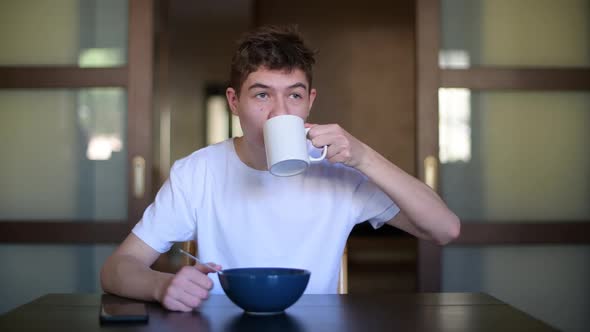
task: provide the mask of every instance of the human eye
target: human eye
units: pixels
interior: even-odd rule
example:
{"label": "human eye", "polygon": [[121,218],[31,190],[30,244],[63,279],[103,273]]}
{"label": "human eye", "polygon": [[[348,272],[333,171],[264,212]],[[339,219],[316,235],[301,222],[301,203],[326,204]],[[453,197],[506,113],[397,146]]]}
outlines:
{"label": "human eye", "polygon": [[301,94],[297,93],[292,93],[290,96],[290,98],[295,99],[301,99],[304,97]]}
{"label": "human eye", "polygon": [[268,97],[268,93],[264,92],[259,92],[255,94],[255,98],[260,99],[267,99]]}

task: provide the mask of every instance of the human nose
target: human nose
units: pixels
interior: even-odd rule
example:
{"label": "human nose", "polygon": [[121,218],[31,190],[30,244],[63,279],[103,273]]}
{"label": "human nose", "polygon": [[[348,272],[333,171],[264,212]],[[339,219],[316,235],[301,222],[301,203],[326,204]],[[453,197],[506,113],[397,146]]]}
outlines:
{"label": "human nose", "polygon": [[282,98],[280,98],[274,103],[271,111],[268,118],[269,119],[277,116],[289,114],[288,108],[286,102],[287,101]]}

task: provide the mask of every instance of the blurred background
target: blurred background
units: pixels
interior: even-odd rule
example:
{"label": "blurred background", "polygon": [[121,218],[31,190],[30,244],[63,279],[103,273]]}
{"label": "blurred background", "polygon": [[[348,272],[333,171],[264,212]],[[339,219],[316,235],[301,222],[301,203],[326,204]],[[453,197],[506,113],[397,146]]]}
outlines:
{"label": "blurred background", "polygon": [[[102,263],[135,224],[166,178],[172,162],[202,147],[241,133],[239,123],[228,111],[224,98],[235,41],[247,30],[264,24],[297,24],[311,46],[319,51],[313,79],[319,94],[311,114],[311,122],[339,124],[406,171],[434,187],[464,223],[459,240],[443,248],[416,239],[390,227],[375,230],[363,223],[353,230],[348,242],[349,293],[438,291],[488,293],[564,331],[584,331],[590,324],[590,97],[590,0],[412,0],[320,1],[302,0],[292,3],[264,0],[189,1],[173,0],[1,0],[0,7],[0,314],[44,294],[63,292],[100,292],[99,273]],[[180,257],[164,254],[153,267],[172,272],[180,266]]]}

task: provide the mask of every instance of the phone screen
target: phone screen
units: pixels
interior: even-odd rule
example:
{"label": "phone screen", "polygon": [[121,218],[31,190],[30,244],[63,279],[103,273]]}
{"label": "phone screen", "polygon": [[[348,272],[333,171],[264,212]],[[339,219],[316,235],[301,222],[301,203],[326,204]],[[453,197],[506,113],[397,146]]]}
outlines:
{"label": "phone screen", "polygon": [[104,323],[113,322],[147,322],[148,317],[146,305],[143,303],[107,294],[103,294],[101,300],[100,321]]}

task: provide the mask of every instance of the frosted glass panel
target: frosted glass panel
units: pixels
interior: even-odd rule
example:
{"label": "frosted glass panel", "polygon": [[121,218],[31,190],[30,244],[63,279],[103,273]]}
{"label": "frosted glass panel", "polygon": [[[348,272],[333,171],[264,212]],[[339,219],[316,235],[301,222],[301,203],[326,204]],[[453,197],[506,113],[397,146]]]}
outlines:
{"label": "frosted glass panel", "polygon": [[442,0],[441,4],[442,44],[439,56],[441,68],[467,68],[473,66],[536,66],[585,67],[590,66],[590,0],[534,0]]}
{"label": "frosted glass panel", "polygon": [[503,221],[538,222],[579,221],[590,220],[590,154],[587,149],[590,139],[590,93],[582,92],[506,92],[500,91],[480,92],[463,89],[439,89],[439,144],[441,167],[441,194],[451,208],[463,221]]}
{"label": "frosted glass panel", "polygon": [[71,293],[78,292],[95,293],[102,292],[100,285],[100,270],[105,260],[115,249],[116,245],[10,245],[2,244],[0,248],[0,261],[2,265],[0,272],[0,299],[0,314],[48,293]]}
{"label": "frosted glass panel", "polygon": [[9,220],[33,219],[88,220],[123,220],[127,218],[127,190],[126,95],[124,90],[119,88],[95,88],[75,90],[6,90],[0,91],[0,194],[0,219]]}
{"label": "frosted glass panel", "polygon": [[443,292],[484,292],[496,297],[563,331],[586,331],[590,323],[590,282],[590,246],[575,246],[557,245],[555,246],[517,246],[471,247],[446,247],[443,252],[443,278],[442,282]]}
{"label": "frosted glass panel", "polygon": [[8,66],[15,65],[75,65],[83,67],[102,67],[122,65],[126,64],[128,8],[127,1],[123,0],[55,0],[49,1],[27,0],[1,0],[0,6],[0,65]]}

